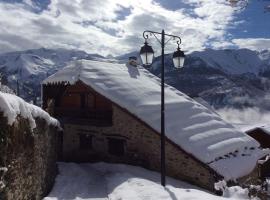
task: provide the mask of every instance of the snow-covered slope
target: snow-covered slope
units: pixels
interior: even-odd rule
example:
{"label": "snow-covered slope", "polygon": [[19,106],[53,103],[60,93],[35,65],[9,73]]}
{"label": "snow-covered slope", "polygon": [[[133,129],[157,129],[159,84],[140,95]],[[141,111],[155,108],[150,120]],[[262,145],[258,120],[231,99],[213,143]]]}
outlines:
{"label": "snow-covered slope", "polygon": [[[270,70],[270,51],[268,50],[259,51],[255,51],[247,49],[229,49],[219,50],[209,49],[205,49],[202,51],[196,51],[191,53],[187,55],[186,59],[185,66],[190,66],[190,65],[199,67],[203,66],[209,68],[209,67],[217,69],[229,74],[242,74],[249,73],[258,74],[266,70]],[[124,54],[120,56],[114,57],[121,62],[128,59],[129,56],[137,56],[139,59],[139,53],[136,51],[130,53]],[[173,69],[172,54],[168,54],[164,56],[167,70],[169,69]],[[156,59],[154,59],[153,68],[159,68],[161,60],[159,55],[156,55]]]}
{"label": "snow-covered slope", "polygon": [[229,50],[230,49],[224,50],[218,50],[206,49],[206,50],[199,52],[193,52],[190,56],[195,57],[201,58],[209,66],[215,68],[221,69],[221,70],[231,74],[237,74],[252,73],[256,74],[260,73],[260,72],[270,68],[270,66],[267,67],[266,65],[269,64],[270,58],[270,52],[268,51],[258,52],[247,49]]}
{"label": "snow-covered slope", "polygon": [[[266,109],[270,110],[270,104],[264,100],[264,95],[270,91],[270,51],[267,50],[258,52],[245,49],[223,50],[215,50],[207,49],[200,52],[194,52],[187,56],[184,69],[178,70],[174,70],[171,55],[166,55],[165,60],[166,82],[181,91],[191,96],[200,96],[210,104],[216,108],[228,107],[234,107],[239,108],[256,106],[257,104]],[[71,61],[80,59],[97,60],[102,60],[107,59],[99,55],[91,54],[77,50],[55,49],[48,49],[43,48],[17,52],[6,53],[0,55],[0,73],[2,72],[7,81],[6,85],[15,91],[19,88],[19,95],[28,101],[35,100],[40,97],[40,82],[53,73],[65,66]],[[156,57],[150,71],[156,75],[160,75],[160,57]],[[138,52],[133,52],[113,58],[121,63],[126,63],[129,56],[138,56]]]}
{"label": "snow-covered slope", "polygon": [[[266,110],[270,109],[269,101],[265,98],[270,91],[270,51],[266,51],[258,52],[245,49],[223,50],[215,50],[207,49],[200,52],[194,52],[186,56],[185,67],[180,70],[173,69],[173,65],[171,55],[166,55],[165,60],[165,77],[166,82],[192,97],[201,97],[216,108],[230,107],[237,108],[256,107],[256,106]],[[149,70],[156,75],[160,75],[161,58],[157,57]]]}
{"label": "snow-covered slope", "polygon": [[40,82],[53,73],[65,66],[68,62],[79,59],[101,59],[104,57],[94,54],[88,54],[84,51],[61,49],[50,49],[40,48],[42,49],[37,49],[18,52],[13,52],[2,54],[0,56],[0,71],[8,82],[8,86],[15,91],[19,88],[19,92],[20,96],[27,100],[34,100],[35,98],[40,96]]}
{"label": "snow-covered slope", "polygon": [[91,164],[59,163],[59,173],[56,179],[54,187],[48,196],[42,200],[123,200],[245,200],[249,199],[247,189],[243,189],[239,187],[232,187],[225,190],[223,197],[216,196],[189,184],[167,177],[167,184],[164,189],[160,184],[160,174],[142,168],[125,165],[101,163]]}
{"label": "snow-covered slope", "polygon": [[9,74],[13,74],[17,76],[21,80],[28,78],[33,75],[41,75],[46,76],[46,74],[56,70],[62,66],[67,62],[76,59],[86,58],[89,55],[82,51],[59,49],[54,50],[42,48],[43,49],[30,50],[22,52],[14,52],[2,54],[0,57],[0,68]]}
{"label": "snow-covered slope", "polygon": [[8,123],[11,125],[15,122],[18,115],[19,115],[24,118],[29,120],[30,126],[32,129],[36,127],[35,118],[39,117],[47,121],[48,124],[56,126],[60,128],[60,125],[58,121],[50,116],[47,112],[44,111],[40,108],[34,105],[28,103],[19,97],[16,96],[16,95],[0,92],[0,112],[3,112],[3,115],[8,118]]}
{"label": "snow-covered slope", "polygon": [[[166,120],[165,131],[168,138],[177,144],[203,162],[208,164],[227,179],[235,179],[246,175],[254,169],[257,160],[265,153],[259,149],[259,145],[255,140],[243,133],[238,131],[231,125],[225,122],[218,116],[214,113],[171,86],[166,85],[165,91],[166,95],[165,105],[166,103]],[[72,84],[79,80],[90,86],[101,94],[127,110],[145,122],[155,130],[160,132],[160,79],[153,75],[147,70],[140,66],[135,67],[123,64],[119,64],[94,61],[82,60],[73,62],[69,65],[43,81],[43,84],[62,82],[66,82]]]}
{"label": "snow-covered slope", "polygon": [[14,94],[14,91],[9,88],[9,87],[1,83],[1,79],[0,81],[0,92],[8,93],[13,94]]}

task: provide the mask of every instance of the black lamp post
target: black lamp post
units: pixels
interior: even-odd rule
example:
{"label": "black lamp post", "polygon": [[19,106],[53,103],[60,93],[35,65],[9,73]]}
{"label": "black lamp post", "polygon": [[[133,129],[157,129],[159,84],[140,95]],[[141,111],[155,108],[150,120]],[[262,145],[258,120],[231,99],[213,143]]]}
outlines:
{"label": "black lamp post", "polygon": [[[151,65],[153,60],[154,54],[152,47],[148,45],[147,41],[148,37],[153,35],[161,45],[162,53],[161,79],[161,185],[165,187],[166,181],[166,176],[165,155],[165,106],[164,99],[165,101],[164,94],[164,52],[165,44],[167,44],[167,42],[172,39],[177,39],[177,42],[178,46],[177,51],[175,51],[173,55],[173,59],[174,67],[178,68],[182,68],[184,64],[184,62],[185,56],[183,51],[181,51],[179,46],[181,43],[181,38],[178,36],[171,35],[169,34],[165,34],[164,30],[163,29],[161,33],[147,30],[143,32],[143,36],[145,40],[145,43],[143,47],[141,47],[140,54],[142,62],[145,65]],[[165,43],[165,36],[169,36],[169,40],[167,41]],[[156,35],[161,35],[161,39],[160,41]]]}

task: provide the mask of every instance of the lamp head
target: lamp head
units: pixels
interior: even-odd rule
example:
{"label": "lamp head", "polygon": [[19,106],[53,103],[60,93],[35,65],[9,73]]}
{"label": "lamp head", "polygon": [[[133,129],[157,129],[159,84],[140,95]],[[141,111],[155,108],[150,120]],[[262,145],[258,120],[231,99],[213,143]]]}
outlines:
{"label": "lamp head", "polygon": [[153,60],[154,54],[154,52],[151,46],[145,41],[144,46],[141,47],[140,54],[141,59],[143,64],[146,65],[151,65]]}
{"label": "lamp head", "polygon": [[182,68],[184,66],[185,56],[184,52],[180,50],[182,49],[179,48],[179,44],[177,49],[178,50],[173,53],[173,59],[174,67],[177,68]]}

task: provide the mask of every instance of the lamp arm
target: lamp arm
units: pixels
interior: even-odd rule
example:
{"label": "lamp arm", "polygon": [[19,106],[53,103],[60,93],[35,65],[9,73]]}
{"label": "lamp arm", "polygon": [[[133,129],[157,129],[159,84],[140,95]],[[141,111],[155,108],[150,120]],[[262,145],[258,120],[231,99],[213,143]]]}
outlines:
{"label": "lamp arm", "polygon": [[[147,30],[143,32],[143,37],[146,41],[149,37],[150,36],[154,35],[156,39],[157,39],[160,44],[161,42],[156,36],[156,34],[161,35],[162,35],[162,33],[148,30]],[[169,40],[173,39],[173,40],[177,39],[178,40],[177,42],[179,48],[179,46],[182,42],[181,38],[178,36],[164,33],[166,34],[163,35],[171,37],[170,38],[166,43],[165,41],[165,45]]]}
{"label": "lamp arm", "polygon": [[180,50],[181,38],[180,41],[177,41],[178,49],[179,50]]}

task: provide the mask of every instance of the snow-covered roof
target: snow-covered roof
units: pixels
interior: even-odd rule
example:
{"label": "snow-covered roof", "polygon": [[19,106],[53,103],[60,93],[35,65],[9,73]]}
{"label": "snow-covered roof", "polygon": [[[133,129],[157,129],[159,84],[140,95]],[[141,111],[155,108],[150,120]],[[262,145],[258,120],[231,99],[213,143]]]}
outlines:
{"label": "snow-covered roof", "polygon": [[270,135],[270,127],[267,125],[260,127],[264,132]]}
{"label": "snow-covered roof", "polygon": [[47,112],[43,111],[41,108],[26,102],[18,96],[11,94],[0,92],[0,113],[1,111],[6,118],[7,116],[8,124],[11,125],[15,122],[18,115],[19,115],[24,118],[29,120],[30,126],[32,130],[36,127],[35,118],[40,118],[46,120],[46,122],[50,125],[56,126],[56,127],[60,128],[60,123],[55,119],[51,117],[50,116]]}
{"label": "snow-covered roof", "polygon": [[[168,138],[187,152],[193,155],[198,159],[207,164],[216,171],[227,179],[235,179],[244,176],[251,172],[254,168],[258,159],[266,153],[259,148],[259,143],[244,133],[237,130],[231,125],[222,120],[219,116],[205,107],[171,86],[165,85],[165,131]],[[160,79],[152,74],[147,70],[140,66],[136,67],[122,64],[84,60],[72,62],[66,67],[44,80],[43,84],[67,82],[65,83],[74,84],[79,80],[90,86],[95,90],[115,103],[124,108],[142,120],[158,132],[160,132]]]}
{"label": "snow-covered roof", "polygon": [[262,125],[264,126],[257,126],[250,129],[246,130],[246,132],[251,132],[257,129],[261,129],[263,131],[267,134],[270,135],[270,126],[266,125]]}

